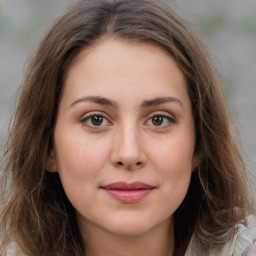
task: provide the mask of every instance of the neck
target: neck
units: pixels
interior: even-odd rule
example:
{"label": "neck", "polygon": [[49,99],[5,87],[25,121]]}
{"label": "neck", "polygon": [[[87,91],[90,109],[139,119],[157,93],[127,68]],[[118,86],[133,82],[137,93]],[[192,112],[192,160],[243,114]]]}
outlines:
{"label": "neck", "polygon": [[153,256],[172,256],[174,249],[174,244],[173,227],[164,223],[164,224],[160,226],[153,230],[151,230],[145,234],[134,236],[130,236],[114,234],[104,230],[102,230],[95,226],[86,227],[86,235],[84,231],[82,234],[86,247],[86,256],[138,256],[142,255]]}

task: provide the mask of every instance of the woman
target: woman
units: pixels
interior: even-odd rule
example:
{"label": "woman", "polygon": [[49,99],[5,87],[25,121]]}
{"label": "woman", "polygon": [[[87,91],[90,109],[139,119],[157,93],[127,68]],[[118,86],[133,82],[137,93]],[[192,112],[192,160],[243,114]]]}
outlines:
{"label": "woman", "polygon": [[[42,42],[27,72],[5,154],[6,163],[2,179],[5,203],[1,217],[2,244],[1,255],[121,255],[233,255],[241,255],[246,250],[252,252],[256,235],[254,217],[248,217],[254,210],[245,168],[242,159],[230,133],[229,119],[219,81],[207,55],[197,38],[165,2],[147,0],[115,1],[99,0],[79,3],[55,24]],[[248,229],[252,235],[242,247],[238,236],[248,237]],[[7,178],[10,182],[7,196]]]}

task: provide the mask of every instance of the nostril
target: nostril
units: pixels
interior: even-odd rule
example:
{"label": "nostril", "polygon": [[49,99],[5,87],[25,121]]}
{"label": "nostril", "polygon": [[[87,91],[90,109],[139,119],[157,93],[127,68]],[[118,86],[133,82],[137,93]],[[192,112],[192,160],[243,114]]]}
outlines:
{"label": "nostril", "polygon": [[124,167],[130,169],[134,167],[137,168],[135,167],[139,168],[143,166],[143,162],[139,161],[134,163],[135,164],[131,163],[128,163],[120,161],[118,161],[117,163],[116,161],[116,166],[120,167]]}

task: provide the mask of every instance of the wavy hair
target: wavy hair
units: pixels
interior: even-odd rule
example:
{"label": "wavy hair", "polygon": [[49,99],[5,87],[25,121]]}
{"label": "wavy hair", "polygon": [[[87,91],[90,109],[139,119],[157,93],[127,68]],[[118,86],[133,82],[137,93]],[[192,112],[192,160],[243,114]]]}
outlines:
{"label": "wavy hair", "polygon": [[133,42],[149,42],[165,49],[175,60],[186,79],[188,92],[191,100],[196,129],[196,150],[201,156],[201,164],[193,174],[188,192],[183,202],[174,214],[175,249],[174,256],[184,255],[193,233],[197,240],[206,250],[210,248],[221,249],[235,231],[235,225],[253,210],[246,171],[242,158],[231,135],[229,115],[222,92],[222,86],[205,50],[201,43],[186,24],[170,7],[167,3],[157,0],[94,0],[90,1],[82,1],[56,22],[42,41],[28,68],[21,90],[20,97],[4,155],[1,160],[2,166],[1,181],[3,206],[0,218],[1,241],[0,255],[5,255],[7,246],[13,239],[27,256],[80,256],[86,254],[86,247],[83,243],[77,226],[74,209],[64,193],[58,174],[45,171],[45,161],[52,148],[52,136],[66,73],[75,57],[84,49],[102,40],[112,39]]}

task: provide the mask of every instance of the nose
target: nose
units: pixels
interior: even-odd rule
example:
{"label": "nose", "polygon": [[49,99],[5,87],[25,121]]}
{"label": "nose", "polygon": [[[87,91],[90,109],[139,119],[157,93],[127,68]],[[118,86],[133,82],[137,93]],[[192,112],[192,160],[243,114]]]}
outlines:
{"label": "nose", "polygon": [[113,149],[111,156],[111,161],[114,166],[120,168],[129,169],[127,170],[139,169],[145,166],[147,160],[143,147],[140,134],[137,128],[130,125],[126,125],[119,129],[114,136]]}

